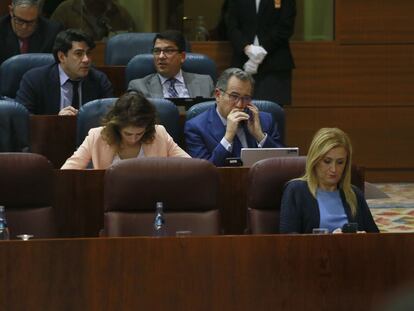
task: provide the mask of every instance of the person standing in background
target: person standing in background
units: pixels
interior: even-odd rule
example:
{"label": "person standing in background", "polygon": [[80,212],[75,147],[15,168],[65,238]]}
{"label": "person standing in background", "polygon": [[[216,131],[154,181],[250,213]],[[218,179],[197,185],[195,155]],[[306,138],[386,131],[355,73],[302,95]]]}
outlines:
{"label": "person standing in background", "polygon": [[238,67],[253,75],[256,82],[253,98],[273,101],[282,106],[291,104],[291,82],[294,63],[289,44],[289,39],[293,35],[296,12],[296,0],[229,0],[225,19],[228,37],[233,47],[233,53],[232,66]]}
{"label": "person standing in background", "polygon": [[50,18],[63,24],[65,29],[72,28],[82,29],[84,31],[92,37],[94,41],[100,41],[112,34],[118,32],[132,32],[136,30],[134,21],[126,9],[115,1],[111,0],[66,0],[58,6]]}
{"label": "person standing in background", "polygon": [[62,30],[62,26],[58,23],[49,21],[41,16],[41,0],[13,0],[9,6],[9,14],[0,18],[0,47],[0,64],[7,59],[15,55],[27,53],[51,53],[56,35]]}

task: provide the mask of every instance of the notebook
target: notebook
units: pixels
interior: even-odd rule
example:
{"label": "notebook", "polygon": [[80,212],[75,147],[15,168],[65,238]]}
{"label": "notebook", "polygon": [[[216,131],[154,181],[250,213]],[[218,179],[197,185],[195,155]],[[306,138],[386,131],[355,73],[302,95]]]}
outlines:
{"label": "notebook", "polygon": [[243,166],[248,167],[252,166],[255,163],[261,160],[269,158],[278,157],[286,157],[299,156],[299,147],[289,147],[285,148],[241,148],[241,159],[243,163]]}

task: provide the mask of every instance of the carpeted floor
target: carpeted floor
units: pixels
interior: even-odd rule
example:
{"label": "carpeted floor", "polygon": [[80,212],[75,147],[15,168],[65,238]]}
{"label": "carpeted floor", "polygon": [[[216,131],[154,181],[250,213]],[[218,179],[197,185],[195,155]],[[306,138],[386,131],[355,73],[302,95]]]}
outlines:
{"label": "carpeted floor", "polygon": [[370,184],[370,193],[367,197],[367,201],[375,221],[381,232],[414,232],[414,183],[394,183],[392,184]]}

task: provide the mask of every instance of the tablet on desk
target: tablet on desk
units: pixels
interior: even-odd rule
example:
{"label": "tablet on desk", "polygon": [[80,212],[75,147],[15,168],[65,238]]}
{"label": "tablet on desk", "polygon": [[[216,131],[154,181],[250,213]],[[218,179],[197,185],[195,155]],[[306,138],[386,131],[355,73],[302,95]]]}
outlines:
{"label": "tablet on desk", "polygon": [[241,157],[243,164],[243,166],[248,167],[252,166],[255,163],[261,160],[269,158],[278,157],[292,157],[299,156],[299,147],[288,147],[284,148],[241,148]]}

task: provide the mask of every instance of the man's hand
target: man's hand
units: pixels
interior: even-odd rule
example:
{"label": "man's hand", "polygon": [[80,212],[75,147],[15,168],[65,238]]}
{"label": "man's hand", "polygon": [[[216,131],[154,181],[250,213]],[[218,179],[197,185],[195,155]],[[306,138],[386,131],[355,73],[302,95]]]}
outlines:
{"label": "man's hand", "polygon": [[265,135],[262,130],[259,115],[259,111],[257,107],[251,103],[246,105],[248,110],[249,108],[250,113],[250,117],[248,122],[247,123],[247,127],[252,136],[256,139],[257,142],[261,142],[264,139]]}
{"label": "man's hand", "polygon": [[224,138],[230,143],[232,143],[237,132],[238,128],[239,125],[241,121],[245,121],[249,119],[249,115],[239,108],[233,108],[230,112],[227,117],[227,121],[226,132]]}
{"label": "man's hand", "polygon": [[63,116],[74,116],[78,114],[78,110],[71,106],[68,106],[59,111],[58,115]]}

